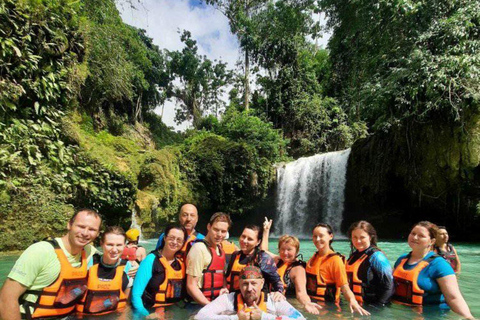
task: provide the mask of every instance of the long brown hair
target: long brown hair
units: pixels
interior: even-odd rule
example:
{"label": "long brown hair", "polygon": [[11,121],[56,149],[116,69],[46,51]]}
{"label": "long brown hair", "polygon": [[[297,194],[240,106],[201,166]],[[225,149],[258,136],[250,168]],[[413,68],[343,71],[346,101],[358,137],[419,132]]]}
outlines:
{"label": "long brown hair", "polygon": [[360,229],[364,231],[370,236],[370,240],[371,246],[374,246],[378,248],[377,243],[378,238],[377,235],[375,228],[368,222],[364,220],[359,221],[355,222],[349,227],[347,234],[350,241],[351,253],[355,252],[355,248],[352,242],[352,234],[355,229]]}

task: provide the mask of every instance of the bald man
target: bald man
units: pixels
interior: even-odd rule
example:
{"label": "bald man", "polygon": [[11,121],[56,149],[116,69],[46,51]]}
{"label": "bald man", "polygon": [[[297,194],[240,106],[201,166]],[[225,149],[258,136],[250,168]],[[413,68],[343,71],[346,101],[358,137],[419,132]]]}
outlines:
{"label": "bald man", "polygon": [[[189,243],[196,240],[201,240],[205,238],[204,234],[198,233],[195,229],[196,225],[198,221],[198,211],[194,204],[185,204],[180,207],[178,219],[180,224],[187,230],[188,236],[187,240],[181,250],[182,255],[185,255],[186,250]],[[156,247],[156,251],[160,246],[164,237],[164,232],[159,237]]]}

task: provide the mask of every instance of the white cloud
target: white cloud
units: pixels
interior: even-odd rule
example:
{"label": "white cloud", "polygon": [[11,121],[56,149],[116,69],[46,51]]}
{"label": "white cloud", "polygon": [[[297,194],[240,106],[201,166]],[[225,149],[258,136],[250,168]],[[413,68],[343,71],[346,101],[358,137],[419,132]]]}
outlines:
{"label": "white cloud", "polygon": [[[221,60],[228,63],[229,68],[234,68],[239,56],[239,47],[235,36],[231,34],[227,18],[222,13],[210,6],[193,6],[186,0],[143,0],[133,9],[125,5],[119,7],[123,21],[138,28],[145,29],[156,45],[163,49],[174,50],[181,50],[183,46],[178,31],[189,30],[192,34],[193,39],[197,40],[200,54],[205,55],[210,59]],[[164,109],[163,121],[168,125],[180,130],[187,128],[190,124],[184,123],[179,126],[174,123],[175,107],[176,102],[166,102]],[[161,114],[161,106],[155,111]]]}
{"label": "white cloud", "polygon": [[[124,22],[147,31],[147,35],[152,38],[154,43],[162,49],[175,50],[181,50],[183,46],[178,31],[189,30],[193,39],[197,40],[199,54],[205,55],[212,60],[221,60],[228,63],[229,68],[233,69],[240,56],[240,51],[236,37],[231,33],[227,18],[219,11],[210,6],[200,5],[198,1],[193,1],[196,5],[187,0],[142,0],[138,3],[135,3],[136,9],[132,9],[127,5],[119,5],[119,9]],[[163,122],[179,130],[185,130],[190,124],[185,122],[178,126],[174,121],[176,101],[169,101],[164,105]],[[328,33],[316,43],[325,47],[329,37]],[[161,113],[162,107],[157,107],[156,112]],[[324,19],[319,16],[313,19]]]}

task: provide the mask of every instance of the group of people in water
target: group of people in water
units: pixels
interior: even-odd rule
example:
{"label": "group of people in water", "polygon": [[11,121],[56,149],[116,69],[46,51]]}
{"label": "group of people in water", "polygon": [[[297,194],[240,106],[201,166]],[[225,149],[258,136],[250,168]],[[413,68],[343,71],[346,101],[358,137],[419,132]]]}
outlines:
{"label": "group of people in water", "polygon": [[107,227],[100,237],[101,255],[92,244],[101,229],[101,218],[96,211],[89,209],[78,210],[67,224],[68,232],[63,237],[35,243],[24,251],[13,267],[0,292],[0,320],[65,318],[70,315],[99,315],[126,311],[130,301],[135,315],[149,319],[163,318],[165,308],[180,302],[195,314],[194,319],[233,319],[246,320],[269,319],[304,319],[304,315],[287,301],[285,297],[295,297],[303,307],[303,311],[318,316],[326,304],[338,304],[342,295],[352,312],[361,315],[370,315],[368,305],[383,306],[391,302],[417,307],[428,304],[448,307],[465,319],[474,319],[460,291],[455,273],[461,266],[456,250],[449,243],[446,229],[426,221],[415,224],[407,238],[411,251],[399,257],[392,268],[386,256],[377,245],[377,233],[368,221],[355,222],[347,231],[351,244],[351,253],[348,259],[333,250],[332,243],[335,236],[329,224],[319,223],[312,230],[312,240],[317,250],[307,262],[300,260],[300,241],[294,235],[283,235],[278,242],[278,253],[270,252],[268,244],[272,220],[265,219],[263,226],[246,225],[239,239],[238,247],[226,239],[232,222],[228,214],[219,212],[212,215],[207,225],[207,233],[203,235],[195,230],[198,219],[197,207],[187,203],[179,209],[179,222],[168,226],[160,236],[156,249],[148,254],[138,245],[139,231],[131,228],[126,234],[121,227]]}

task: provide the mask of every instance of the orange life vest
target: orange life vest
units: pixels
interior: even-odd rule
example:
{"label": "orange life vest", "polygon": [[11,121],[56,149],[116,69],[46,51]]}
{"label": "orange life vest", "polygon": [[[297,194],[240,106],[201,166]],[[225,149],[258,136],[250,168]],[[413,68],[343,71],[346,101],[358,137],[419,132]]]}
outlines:
{"label": "orange life vest", "polygon": [[226,264],[228,265],[229,262],[233,253],[236,251],[235,246],[236,245],[232,242],[227,241],[229,240],[224,240],[223,242],[222,240],[221,246],[226,255]]}
{"label": "orange life vest", "polygon": [[121,259],[130,261],[134,261],[137,259],[136,256],[136,252],[138,248],[138,246],[134,246],[130,247],[126,246],[121,256]]}
{"label": "orange life vest", "polygon": [[284,293],[287,295],[295,295],[295,287],[293,283],[291,283],[290,276],[289,277],[290,272],[293,268],[297,266],[301,266],[305,269],[305,262],[301,260],[296,260],[292,262],[284,262],[284,261],[280,259],[277,264],[277,273],[278,273],[283,284],[284,289]]}
{"label": "orange life vest", "polygon": [[219,244],[217,247],[220,253],[221,254],[217,254],[216,250],[208,245],[208,243],[202,240],[196,242],[202,242],[207,248],[211,252],[212,259],[210,263],[204,271],[203,269],[203,282],[201,290],[205,297],[210,301],[214,300],[215,298],[219,296],[220,290],[223,289],[225,276],[224,275],[224,271],[226,260],[225,252],[224,252]]}
{"label": "orange life vest", "polygon": [[358,277],[358,273],[361,266],[371,255],[379,250],[373,247],[372,249],[360,256],[355,262],[351,262],[353,257],[350,257],[346,264],[346,270],[349,284],[350,288],[354,294],[356,299],[360,303],[364,303],[364,288],[365,284],[363,284],[362,280]]}
{"label": "orange life vest", "polygon": [[[55,239],[48,241],[53,247],[60,263],[60,272],[56,280],[49,286],[37,291],[33,290],[27,290],[24,294],[34,294],[38,295],[38,300],[34,303],[27,301],[23,298],[20,298],[20,303],[24,305],[26,319],[33,319],[55,317],[63,317],[69,314],[75,310],[75,306],[82,298],[87,288],[87,260],[85,250],[82,250],[81,257],[81,266],[77,268],[72,267],[63,251]],[[33,307],[33,313],[31,313],[30,307]]]}
{"label": "orange life vest", "polygon": [[439,257],[439,256],[435,254],[426,259],[419,262],[415,267],[410,270],[406,270],[404,266],[412,254],[410,253],[403,259],[402,259],[395,269],[393,273],[395,285],[395,292],[392,298],[393,301],[412,306],[421,306],[423,303],[423,298],[424,290],[421,289],[418,284],[418,278],[421,271],[430,264],[430,262]]}
{"label": "orange life vest", "polygon": [[76,309],[78,313],[86,314],[101,315],[124,309],[126,305],[126,297],[124,292],[122,289],[124,270],[127,261],[122,260],[115,270],[115,275],[113,279],[108,280],[99,278],[99,267],[101,262],[93,265],[89,270],[88,275],[87,292],[81,301],[77,304]]}
{"label": "orange life vest", "polygon": [[185,266],[182,260],[178,260],[181,267],[180,270],[175,270],[168,262],[164,256],[159,255],[156,251],[154,254],[158,259],[163,268],[165,273],[165,277],[163,282],[159,285],[158,289],[155,294],[155,302],[153,306],[154,308],[172,305],[177,302],[184,298],[185,294]]}
{"label": "orange life vest", "polygon": [[[242,310],[244,306],[244,301],[240,291],[237,291],[234,296],[234,300],[235,302],[234,307],[235,311],[237,311]],[[260,302],[257,306],[264,312],[267,313],[267,303],[268,295],[263,292],[262,290],[261,295]],[[244,311],[247,312],[251,312],[250,308],[247,307]]]}
{"label": "orange life vest", "polygon": [[233,261],[233,265],[231,262],[231,268],[229,265],[229,270],[227,270],[227,286],[230,292],[233,292],[239,290],[239,277],[240,271],[244,269],[247,265],[248,264],[241,264],[240,259],[242,251],[238,251],[234,252],[232,255]]}
{"label": "orange life vest", "polygon": [[196,242],[197,238],[196,234],[193,234],[193,233],[189,235],[182,248],[176,253],[177,257],[184,261],[186,261],[186,257],[192,245]]}
{"label": "orange life vest", "polygon": [[344,261],[344,257],[338,253],[331,253],[324,257],[319,257],[317,251],[312,258],[308,261],[306,266],[307,288],[307,293],[310,297],[312,299],[316,301],[329,302],[339,302],[340,294],[340,290],[338,290],[335,283],[326,283],[326,282],[321,275],[320,271],[322,263],[333,257],[337,255],[341,257]]}

